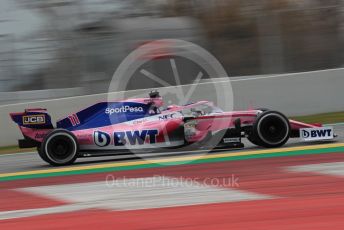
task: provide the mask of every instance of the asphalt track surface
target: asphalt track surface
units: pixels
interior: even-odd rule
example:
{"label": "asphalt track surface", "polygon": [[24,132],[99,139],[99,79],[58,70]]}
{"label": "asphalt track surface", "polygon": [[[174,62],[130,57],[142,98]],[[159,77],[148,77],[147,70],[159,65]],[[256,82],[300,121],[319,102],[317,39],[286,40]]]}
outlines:
{"label": "asphalt track surface", "polygon": [[[158,167],[143,167],[135,168],[138,161],[125,156],[120,160],[115,157],[81,159],[72,167],[57,168],[63,173],[49,178],[48,174],[36,178],[14,178],[0,182],[0,229],[44,229],[48,228],[63,229],[79,228],[90,229],[190,229],[298,229],[342,229],[344,222],[342,216],[344,212],[344,125],[337,125],[334,129],[338,135],[337,141],[313,147],[314,143],[303,144],[297,140],[292,140],[283,148],[272,150],[261,149],[246,143],[246,149],[210,153],[208,160],[198,164],[173,165]],[[45,170],[51,172],[54,168],[43,163],[35,152],[0,156],[0,180],[3,175],[38,171],[43,175]],[[178,186],[167,187],[160,182],[151,187],[132,187],[121,184],[111,188],[105,188],[105,178],[109,175],[114,175],[122,184],[123,178],[130,181],[139,178],[150,181],[158,175],[166,178],[169,183],[177,178]],[[94,168],[112,164],[130,165],[131,169],[115,171],[92,172],[69,174],[73,167]],[[221,155],[260,154],[260,151],[271,152],[268,157],[232,160],[215,160]],[[223,178],[234,178],[239,178],[239,185],[224,183]],[[171,153],[170,156],[154,156],[158,160],[167,160],[175,158],[178,153]],[[196,186],[183,184],[187,178],[197,182]],[[215,186],[206,182],[208,178],[216,179],[219,183]],[[280,151],[286,154],[274,158],[274,152]],[[187,156],[193,157],[198,155],[194,151]]]}

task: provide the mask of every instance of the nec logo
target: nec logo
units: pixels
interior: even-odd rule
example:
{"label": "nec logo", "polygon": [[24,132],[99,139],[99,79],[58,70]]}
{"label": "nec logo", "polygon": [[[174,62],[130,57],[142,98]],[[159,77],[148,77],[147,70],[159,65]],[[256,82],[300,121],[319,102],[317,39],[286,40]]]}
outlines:
{"label": "nec logo", "polygon": [[179,117],[177,113],[171,113],[169,114],[163,114],[158,116],[159,120],[167,120],[175,118],[178,118]]}
{"label": "nec logo", "polygon": [[300,129],[300,136],[303,140],[307,141],[314,140],[322,140],[333,139],[334,135],[333,128],[331,127],[323,127],[319,128],[310,128]]}
{"label": "nec logo", "polygon": [[26,125],[43,124],[45,124],[45,115],[41,114],[43,115],[32,115],[24,116],[22,117],[23,121],[23,124]]}
{"label": "nec logo", "polygon": [[[158,133],[158,130],[137,130],[133,131],[113,132],[113,142],[114,146],[136,145],[141,145],[149,143],[150,144],[155,144],[156,142],[157,137]],[[94,135],[94,142],[97,146],[102,147],[108,146],[111,142],[111,135],[105,132],[97,131],[95,131],[93,137]]]}

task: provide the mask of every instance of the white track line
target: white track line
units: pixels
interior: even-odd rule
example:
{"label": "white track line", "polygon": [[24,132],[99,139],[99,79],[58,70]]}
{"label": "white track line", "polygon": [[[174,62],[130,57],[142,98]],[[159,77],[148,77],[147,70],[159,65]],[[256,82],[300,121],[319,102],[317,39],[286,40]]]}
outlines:
{"label": "white track line", "polygon": [[[310,71],[293,73],[287,73],[275,75],[267,75],[255,77],[231,77],[234,78],[231,82],[236,82],[252,80],[269,79],[287,77],[296,77],[294,76],[302,77],[314,77],[311,75],[302,75],[303,74],[310,74],[315,73],[330,72],[335,71],[344,70],[344,68],[339,68],[335,69],[330,69],[314,71]],[[242,78],[240,79],[234,79],[236,78]],[[301,75],[302,76],[298,76],[299,75]]]}
{"label": "white track line", "polygon": [[55,214],[71,212],[83,210],[92,208],[91,205],[81,204],[76,204],[64,205],[53,207],[44,208],[32,209],[19,210],[7,211],[0,212],[0,220],[5,220],[18,218],[31,217],[35,216],[51,214]]}
{"label": "white track line", "polygon": [[326,126],[343,126],[344,124],[344,122],[339,122],[341,123],[337,123],[323,124]]}
{"label": "white track line", "polygon": [[[330,69],[315,71],[302,72],[294,73],[290,73],[274,75],[266,75],[255,77],[233,77],[223,81],[214,81],[211,83],[215,83],[236,82],[254,80],[269,79],[280,78],[288,76],[296,76],[301,75],[300,77],[308,77],[312,75],[307,75],[301,76],[303,75],[301,74],[314,73],[328,72],[333,71],[344,70],[344,68],[338,68],[336,69]],[[88,97],[99,96],[104,96],[110,94],[108,93],[99,93],[101,94],[97,94],[85,95],[77,96],[61,98],[51,99],[36,101],[19,103],[3,105],[0,105],[0,108],[19,105],[27,105],[33,103],[40,103],[56,101],[71,99]],[[174,86],[164,87],[167,88],[177,87],[184,86],[189,86],[195,85],[195,84],[186,84],[184,85]],[[200,83],[196,84],[197,85],[209,84],[209,82],[204,82]],[[127,91],[118,91],[114,93],[120,93],[129,92]],[[151,88],[149,89],[139,89],[142,90],[152,90],[156,88]],[[218,79],[227,79],[225,78],[211,78],[215,80]]]}
{"label": "white track line", "polygon": [[[19,218],[49,214],[69,212],[88,209],[117,210],[134,210],[195,205],[258,200],[273,199],[277,197],[241,190],[238,188],[233,189],[230,187],[222,188],[215,185],[200,183],[192,179],[178,178],[158,176],[144,178],[115,178],[105,181],[82,183],[42,186],[18,189],[22,192],[33,194],[39,197],[46,197],[50,199],[64,201],[68,203],[67,205],[45,208],[8,211],[0,212],[0,220]],[[223,180],[229,186],[228,182],[232,183],[232,177]],[[203,181],[209,184],[209,181]]]}
{"label": "white track line", "polygon": [[295,166],[287,167],[287,170],[293,172],[302,172],[322,174],[340,177],[344,177],[344,162],[334,162],[332,163],[326,163],[314,164]]}
{"label": "white track line", "polygon": [[5,156],[18,155],[30,154],[34,154],[37,152],[16,152],[14,153],[0,154],[0,158]]}

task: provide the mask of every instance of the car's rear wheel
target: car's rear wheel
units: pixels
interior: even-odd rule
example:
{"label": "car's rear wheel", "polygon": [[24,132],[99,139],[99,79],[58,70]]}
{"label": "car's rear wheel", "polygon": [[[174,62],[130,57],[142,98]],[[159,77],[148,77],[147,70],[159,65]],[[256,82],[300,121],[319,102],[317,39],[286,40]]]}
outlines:
{"label": "car's rear wheel", "polygon": [[253,144],[264,147],[270,148],[283,146],[288,140],[290,136],[290,127],[289,120],[281,113],[274,111],[265,111],[259,115],[254,124],[248,138]]}
{"label": "car's rear wheel", "polygon": [[48,134],[42,143],[39,152],[40,157],[45,161],[54,166],[58,166],[69,165],[73,163],[77,159],[79,147],[78,146],[77,140],[73,134],[67,130],[57,129]]}

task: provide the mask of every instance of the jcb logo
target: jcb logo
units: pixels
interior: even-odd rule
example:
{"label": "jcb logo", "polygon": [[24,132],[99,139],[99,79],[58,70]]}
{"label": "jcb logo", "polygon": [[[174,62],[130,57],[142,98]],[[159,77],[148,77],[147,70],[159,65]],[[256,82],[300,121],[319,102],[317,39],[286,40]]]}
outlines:
{"label": "jcb logo", "polygon": [[26,125],[41,124],[45,124],[45,116],[43,115],[30,115],[26,116],[23,116],[23,124]]}

